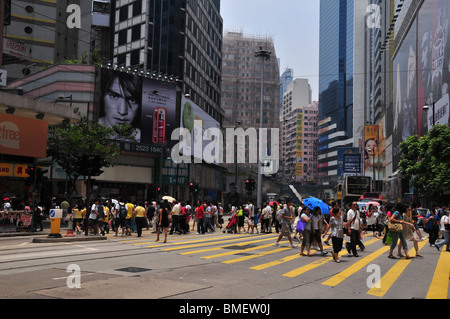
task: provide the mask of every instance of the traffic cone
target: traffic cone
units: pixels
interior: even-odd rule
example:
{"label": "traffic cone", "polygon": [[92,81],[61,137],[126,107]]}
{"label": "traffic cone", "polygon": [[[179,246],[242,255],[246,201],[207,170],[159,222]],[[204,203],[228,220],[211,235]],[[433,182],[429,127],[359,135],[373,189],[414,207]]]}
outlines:
{"label": "traffic cone", "polygon": [[67,233],[66,233],[65,237],[71,237],[75,236],[73,232],[73,225],[72,220],[69,220],[68,225]]}

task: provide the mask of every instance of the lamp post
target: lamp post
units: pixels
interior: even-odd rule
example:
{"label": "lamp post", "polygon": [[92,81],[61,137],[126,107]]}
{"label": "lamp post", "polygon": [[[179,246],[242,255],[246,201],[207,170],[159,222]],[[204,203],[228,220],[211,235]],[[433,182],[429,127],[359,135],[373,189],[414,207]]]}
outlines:
{"label": "lamp post", "polygon": [[263,155],[262,144],[263,146],[262,139],[263,119],[264,95],[264,81],[265,61],[270,60],[271,52],[264,50],[263,51],[261,46],[259,51],[255,52],[255,57],[260,58],[262,62],[261,71],[261,86],[260,109],[260,121],[259,132],[258,163],[258,172],[257,195],[257,208],[261,208],[262,194],[262,159]]}
{"label": "lamp post", "polygon": [[373,179],[372,184],[373,184],[372,186],[372,190],[375,191],[375,177],[376,179],[375,174],[375,152],[376,148],[375,146],[372,150],[371,148],[368,149],[369,153],[373,151],[372,162]]}

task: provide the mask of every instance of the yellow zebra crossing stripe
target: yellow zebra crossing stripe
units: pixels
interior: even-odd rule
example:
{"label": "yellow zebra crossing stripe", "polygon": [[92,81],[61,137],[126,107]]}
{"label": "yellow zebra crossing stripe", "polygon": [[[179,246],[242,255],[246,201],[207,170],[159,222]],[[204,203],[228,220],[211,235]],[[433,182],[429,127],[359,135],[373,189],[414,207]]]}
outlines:
{"label": "yellow zebra crossing stripe", "polygon": [[219,254],[207,256],[200,257],[203,259],[210,259],[217,258],[225,256],[233,255],[235,254],[242,253],[268,247],[273,246],[273,243],[269,244],[268,244],[250,248],[239,250],[235,250]]}
{"label": "yellow zebra crossing stripe", "polygon": [[[271,238],[266,238],[254,241],[247,241],[243,243],[242,242],[243,240],[257,238],[256,236],[254,237],[242,238],[227,240],[218,241],[213,243],[209,241],[205,243],[196,244],[169,248],[163,249],[163,251],[170,251],[184,249],[188,249],[192,248],[208,246],[208,245],[220,243],[227,243],[240,241],[241,243],[238,245],[245,245],[251,243],[259,242],[263,241],[274,240],[274,238],[270,237]],[[257,236],[260,237],[267,237],[265,236]],[[190,254],[195,253],[197,252],[191,252],[192,253]]]}
{"label": "yellow zebra crossing stripe", "polygon": [[[188,255],[201,253],[211,251],[219,250],[232,246],[244,246],[252,243],[256,243],[270,240],[274,240],[274,238],[267,238],[263,239],[250,241],[245,241],[238,244],[234,244],[228,245],[218,246],[211,248],[204,249],[192,251],[182,252],[178,254],[182,255]],[[240,240],[228,240],[226,241],[221,241],[221,243],[226,243],[238,241]],[[255,237],[250,237],[246,239],[253,239],[257,237]]]}
{"label": "yellow zebra crossing stripe", "polygon": [[437,265],[435,269],[433,278],[430,286],[428,291],[426,299],[448,299],[448,292],[450,269],[450,252],[443,251],[440,255]]}
{"label": "yellow zebra crossing stripe", "polygon": [[[299,268],[293,270],[287,273],[283,274],[283,276],[287,277],[292,278],[296,277],[306,272],[316,268],[329,262],[333,260],[332,256],[328,257],[325,257],[306,265]],[[374,243],[379,241],[379,239],[375,238],[363,244],[366,246],[366,247]],[[339,253],[339,257],[340,257],[346,254],[345,248],[344,250]]]}
{"label": "yellow zebra crossing stripe", "polygon": [[322,283],[323,285],[332,286],[332,287],[336,286],[364,267],[383,254],[387,252],[390,248],[389,245],[381,248],[360,260],[354,264],[343,271],[332,277],[326,281]]}
{"label": "yellow zebra crossing stripe", "polygon": [[[383,297],[397,280],[410,263],[411,263],[412,259],[401,259],[393,266],[389,270],[380,280],[379,282],[375,284],[373,288],[368,291],[367,294],[379,297]],[[423,248],[428,241],[423,241],[418,244],[419,252]],[[407,253],[411,256],[413,256],[415,252],[414,247]]]}
{"label": "yellow zebra crossing stripe", "polygon": [[242,256],[242,257],[229,260],[225,261],[222,261],[222,263],[229,264],[240,262],[256,258],[262,257],[268,255],[273,254],[287,250],[293,249],[290,247],[283,247],[285,248],[280,248],[273,250],[268,251],[257,254],[256,254],[249,256]]}

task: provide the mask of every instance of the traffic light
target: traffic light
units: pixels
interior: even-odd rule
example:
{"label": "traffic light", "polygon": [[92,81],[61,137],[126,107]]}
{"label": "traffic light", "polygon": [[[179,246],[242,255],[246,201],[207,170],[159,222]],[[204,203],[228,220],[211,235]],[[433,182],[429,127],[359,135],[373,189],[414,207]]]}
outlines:
{"label": "traffic light", "polygon": [[250,179],[250,187],[251,191],[254,191],[255,189],[255,183],[254,179]]}
{"label": "traffic light", "polygon": [[32,166],[28,165],[28,169],[27,167],[26,172],[29,175],[28,180],[29,182],[34,183],[35,179],[35,170],[34,166]]}
{"label": "traffic light", "polygon": [[44,176],[48,171],[49,170],[44,170],[38,167],[37,169],[36,176],[37,184],[41,183],[42,182],[46,179],[48,178],[44,177]]}
{"label": "traffic light", "polygon": [[249,192],[253,191],[251,189],[251,181],[249,177],[247,180],[246,178],[245,185],[245,189]]}
{"label": "traffic light", "polygon": [[189,188],[190,193],[193,193],[194,191],[194,184],[195,183],[191,182],[190,181]]}
{"label": "traffic light", "polygon": [[84,155],[78,157],[78,162],[77,169],[78,167],[78,172],[80,175],[91,176],[97,176],[101,175],[104,171],[102,170],[101,169],[103,165],[101,160],[99,156],[88,156]]}
{"label": "traffic light", "polygon": [[195,194],[197,194],[199,190],[199,188],[197,184],[195,184],[193,190]]}

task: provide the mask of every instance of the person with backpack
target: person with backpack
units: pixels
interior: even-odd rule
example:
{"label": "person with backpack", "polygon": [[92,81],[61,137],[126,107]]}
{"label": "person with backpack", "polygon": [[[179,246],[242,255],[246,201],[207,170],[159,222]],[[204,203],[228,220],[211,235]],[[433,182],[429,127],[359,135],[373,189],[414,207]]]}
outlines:
{"label": "person with backpack", "polygon": [[280,211],[279,216],[281,227],[280,234],[275,243],[275,246],[278,247],[280,246],[279,241],[285,236],[287,237],[290,243],[292,248],[297,248],[298,246],[297,245],[293,243],[291,233],[291,222],[295,217],[292,208],[293,203],[292,200],[288,200],[287,203],[286,207],[282,208]]}
{"label": "person with backpack", "polygon": [[117,237],[118,235],[119,227],[121,228],[122,232],[122,237],[125,237],[126,225],[126,219],[128,211],[126,205],[121,198],[119,201],[116,207],[114,214],[115,227],[115,231],[114,236]]}

